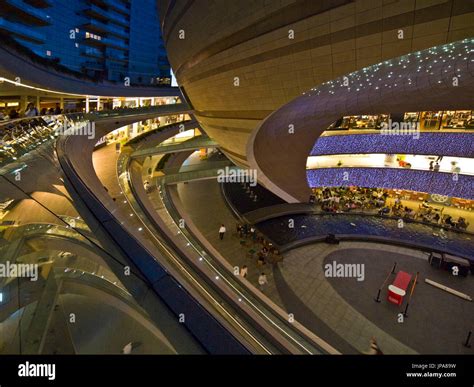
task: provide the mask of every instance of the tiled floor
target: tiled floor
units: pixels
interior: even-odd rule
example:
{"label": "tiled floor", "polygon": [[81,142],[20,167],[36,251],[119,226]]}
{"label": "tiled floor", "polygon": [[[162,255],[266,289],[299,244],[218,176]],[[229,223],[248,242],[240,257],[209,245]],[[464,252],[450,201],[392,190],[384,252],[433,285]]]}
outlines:
{"label": "tiled floor", "polygon": [[[350,249],[355,247],[376,248],[381,246],[368,243],[347,242],[338,246],[319,244],[298,248],[287,253],[283,262],[276,267],[265,265],[262,269],[246,256],[247,247],[241,247],[235,231],[236,220],[224,202],[216,180],[207,180],[178,185],[178,191],[184,208],[195,224],[208,240],[234,265],[240,266],[246,264],[249,268],[249,280],[256,284],[259,272],[263,271],[268,275],[269,283],[264,291],[267,295],[289,313],[294,313],[296,319],[344,353],[353,353],[367,351],[371,336],[375,336],[386,353],[416,353],[416,351],[385,332],[370,321],[355,309],[335,290],[324,276],[322,265],[325,255],[342,248]],[[221,242],[218,236],[218,228],[222,222],[226,225],[228,232]],[[401,253],[412,254],[411,250],[389,246],[385,250]]]}

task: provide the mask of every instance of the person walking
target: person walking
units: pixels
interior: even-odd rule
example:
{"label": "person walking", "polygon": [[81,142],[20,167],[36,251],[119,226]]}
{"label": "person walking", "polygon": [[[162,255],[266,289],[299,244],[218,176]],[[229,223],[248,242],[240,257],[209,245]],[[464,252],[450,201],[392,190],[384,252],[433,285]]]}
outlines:
{"label": "person walking", "polygon": [[258,283],[261,291],[263,291],[265,285],[268,284],[268,281],[265,273],[262,272],[259,277],[258,279]]}
{"label": "person walking", "polygon": [[124,354],[131,354],[133,349],[133,344],[134,343],[130,342],[124,346],[121,353]]}
{"label": "person walking", "polygon": [[257,241],[256,240],[256,230],[254,226],[251,226],[250,231],[251,237],[253,242]]}
{"label": "person walking", "polygon": [[245,265],[243,265],[240,270],[240,275],[242,278],[246,278],[248,274],[248,267]]}
{"label": "person walking", "polygon": [[226,232],[226,228],[225,228],[224,224],[221,224],[221,225],[219,229],[219,236],[220,240],[223,240],[225,232]]}

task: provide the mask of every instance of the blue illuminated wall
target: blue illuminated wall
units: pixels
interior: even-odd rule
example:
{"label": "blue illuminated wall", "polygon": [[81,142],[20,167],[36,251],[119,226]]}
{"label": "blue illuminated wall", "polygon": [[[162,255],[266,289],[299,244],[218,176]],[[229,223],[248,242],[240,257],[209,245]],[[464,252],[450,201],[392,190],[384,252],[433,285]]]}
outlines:
{"label": "blue illuminated wall", "polygon": [[433,155],[466,157],[470,158],[474,157],[474,130],[472,133],[426,132],[419,133],[419,138],[417,139],[412,136],[394,136],[374,134],[337,135],[320,137],[314,146],[311,152],[311,156],[337,154],[364,154],[369,153],[402,154]]}
{"label": "blue illuminated wall", "polygon": [[370,188],[381,188],[409,190],[428,193],[434,193],[454,197],[474,200],[474,176],[460,175],[456,176],[457,180],[453,179],[453,174],[447,173],[405,169],[385,168],[322,168],[307,171],[307,179],[310,187],[360,186]]}

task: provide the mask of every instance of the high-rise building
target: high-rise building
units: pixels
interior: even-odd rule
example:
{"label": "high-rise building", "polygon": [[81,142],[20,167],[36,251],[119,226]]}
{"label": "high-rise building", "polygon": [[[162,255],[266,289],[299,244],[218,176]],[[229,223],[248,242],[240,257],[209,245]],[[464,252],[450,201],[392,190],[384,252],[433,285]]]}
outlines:
{"label": "high-rise building", "polygon": [[154,0],[121,0],[117,1],[103,0],[5,0],[0,10],[0,31],[31,51],[31,55],[38,56],[82,75],[101,81],[126,82],[137,85],[149,85],[170,84],[170,72],[160,33],[158,10]]}

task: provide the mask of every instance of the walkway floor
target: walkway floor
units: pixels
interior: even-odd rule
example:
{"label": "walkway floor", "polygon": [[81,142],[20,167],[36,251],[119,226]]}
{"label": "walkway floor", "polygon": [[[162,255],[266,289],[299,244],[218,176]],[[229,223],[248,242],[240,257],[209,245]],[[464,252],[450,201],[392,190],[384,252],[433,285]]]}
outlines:
{"label": "walkway floor", "polygon": [[[96,150],[93,154],[93,163],[96,174],[102,183],[107,189],[109,195],[116,198],[117,209],[126,213],[133,213],[121,190],[117,176],[117,160],[119,155],[115,150],[115,145],[109,145]],[[201,354],[202,350],[195,340],[181,324],[175,324],[175,317],[164,304],[156,298],[156,313],[154,316],[155,326],[166,336],[178,353],[187,354]],[[139,222],[138,217],[134,216],[127,220],[127,225],[130,229],[144,226]],[[150,243],[145,247],[150,248],[156,248],[151,240],[145,239],[145,242]],[[131,340],[128,335],[123,337],[117,337],[117,341]]]}
{"label": "walkway floor", "polygon": [[[346,242],[336,246],[322,243],[301,247],[290,251],[284,255],[284,260],[278,267],[264,266],[257,266],[256,262],[246,257],[249,246],[242,247],[236,232],[236,219],[224,201],[218,184],[214,179],[187,183],[178,185],[178,191],[183,207],[197,227],[214,247],[234,265],[239,266],[246,264],[249,268],[249,280],[256,285],[259,273],[263,271],[268,275],[269,283],[264,292],[287,312],[295,314],[295,318],[343,353],[354,353],[367,351],[370,337],[375,336],[381,348],[388,354],[431,353],[435,352],[442,353],[444,349],[433,350],[433,345],[425,345],[423,340],[414,341],[415,347],[411,348],[412,343],[411,336],[416,330],[407,329],[406,336],[385,327],[386,322],[375,318],[367,311],[368,306],[353,306],[352,300],[342,289],[340,285],[335,284],[324,276],[323,264],[325,259],[329,254],[337,252],[347,252],[349,258],[352,251],[363,249],[374,252],[369,256],[387,255],[388,267],[396,256],[400,259],[415,258],[430,268],[426,262],[426,255],[410,249],[393,246],[359,242]],[[378,277],[374,276],[370,281],[365,281],[364,285],[372,292],[378,288]],[[223,241],[219,240],[218,230],[221,223],[225,224],[228,231]],[[378,307],[379,311],[387,307],[372,301],[374,310]],[[462,350],[452,350],[451,353],[462,353]],[[378,325],[371,321],[378,321]]]}

